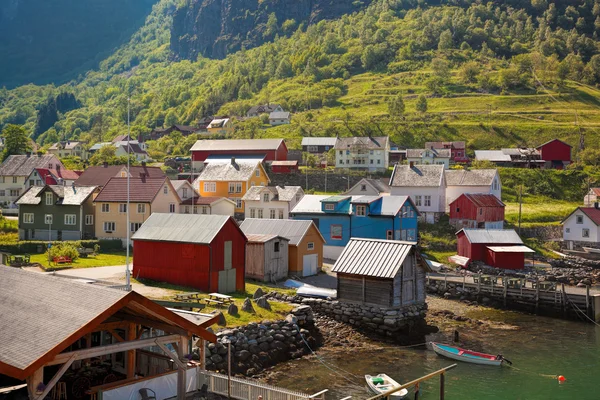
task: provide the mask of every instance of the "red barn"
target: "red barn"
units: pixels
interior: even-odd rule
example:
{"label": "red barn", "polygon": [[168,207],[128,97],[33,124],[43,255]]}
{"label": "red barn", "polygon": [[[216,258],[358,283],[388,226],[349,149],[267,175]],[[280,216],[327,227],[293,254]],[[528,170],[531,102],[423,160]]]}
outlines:
{"label": "red barn", "polygon": [[286,161],[273,161],[271,164],[271,171],[274,173],[293,173],[298,172],[298,161],[294,160],[288,160]]}
{"label": "red barn", "polygon": [[571,163],[571,154],[572,146],[558,139],[554,139],[541,145],[536,148],[540,154],[540,158],[545,161],[545,168],[562,169]]}
{"label": "red barn", "polygon": [[256,158],[264,158],[264,162],[287,160],[288,154],[288,150],[283,139],[237,139],[235,140],[198,140],[191,148],[193,162],[204,162],[208,156],[221,156],[226,157],[248,155],[259,156]]}
{"label": "red barn", "polygon": [[458,228],[503,229],[505,213],[505,204],[492,194],[474,193],[475,194],[467,193],[461,195],[450,204],[450,224]]}
{"label": "red barn", "polygon": [[458,255],[469,259],[469,261],[481,261],[493,267],[507,269],[524,269],[524,263],[525,253],[533,253],[533,251],[524,245],[521,239],[514,230],[470,229],[462,229],[456,233],[458,245]]}
{"label": "red barn", "polygon": [[219,215],[171,214],[153,213],[133,236],[134,248],[133,277],[141,278],[174,284],[193,287],[205,292],[227,293],[245,290],[245,253],[247,238],[232,217]]}

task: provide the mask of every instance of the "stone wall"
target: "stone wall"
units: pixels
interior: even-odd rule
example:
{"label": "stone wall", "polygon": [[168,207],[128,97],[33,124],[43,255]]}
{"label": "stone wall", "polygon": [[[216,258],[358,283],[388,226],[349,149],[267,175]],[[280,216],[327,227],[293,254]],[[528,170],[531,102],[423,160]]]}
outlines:
{"label": "stone wall", "polygon": [[329,300],[304,298],[301,303],[311,306],[315,313],[326,315],[338,321],[344,322],[365,330],[371,331],[382,336],[397,337],[409,333],[425,325],[425,317],[427,309],[427,304],[409,306],[402,309],[383,308],[375,306]]}
{"label": "stone wall", "polygon": [[544,240],[561,239],[563,235],[562,228],[561,224],[556,226],[544,226],[525,228],[521,228],[521,236],[527,238],[538,238]]}
{"label": "stone wall", "polygon": [[365,171],[352,171],[345,173],[333,172],[315,169],[308,172],[308,187],[307,183],[306,173],[300,172],[293,174],[268,174],[271,181],[270,185],[286,186],[301,186],[304,190],[313,189],[317,191],[338,192],[343,192],[352,187],[362,179],[370,177],[375,178],[379,178],[383,176],[379,174],[369,173]]}

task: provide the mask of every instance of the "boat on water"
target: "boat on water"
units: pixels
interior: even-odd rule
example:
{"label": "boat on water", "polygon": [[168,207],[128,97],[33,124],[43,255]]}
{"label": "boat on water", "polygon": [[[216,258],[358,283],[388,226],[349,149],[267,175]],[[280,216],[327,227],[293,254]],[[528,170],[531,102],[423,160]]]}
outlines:
{"label": "boat on water", "polygon": [[[369,388],[374,392],[378,394],[381,394],[393,389],[393,388],[401,386],[400,384],[385,374],[379,374],[375,376],[365,375],[365,379]],[[408,389],[403,389],[399,391],[390,395],[389,398],[392,399],[404,399],[408,394]]]}
{"label": "boat on water", "polygon": [[484,365],[500,366],[505,361],[510,364],[513,364],[501,355],[494,355],[483,353],[473,351],[454,346],[433,342],[431,342],[433,350],[439,355],[455,360]]}

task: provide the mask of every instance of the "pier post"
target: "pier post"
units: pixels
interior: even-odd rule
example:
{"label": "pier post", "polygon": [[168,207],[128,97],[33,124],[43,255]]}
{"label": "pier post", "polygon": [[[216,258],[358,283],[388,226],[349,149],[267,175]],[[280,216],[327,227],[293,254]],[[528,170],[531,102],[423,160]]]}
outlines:
{"label": "pier post", "polygon": [[444,400],[444,394],[445,390],[444,386],[445,382],[445,374],[443,373],[441,374],[440,375],[440,400]]}
{"label": "pier post", "polygon": [[503,297],[504,307],[506,307],[507,303],[507,282],[504,278],[503,281]]}
{"label": "pier post", "polygon": [[589,318],[590,314],[590,286],[588,285],[586,285],[586,314]]}
{"label": "pier post", "polygon": [[419,383],[416,383],[415,386],[415,391],[414,400],[418,400],[419,398],[419,394],[420,388]]}
{"label": "pier post", "polygon": [[566,300],[566,296],[565,287],[564,283],[561,284],[562,296],[562,303],[563,315],[565,318],[567,313]]}
{"label": "pier post", "polygon": [[481,278],[481,275],[479,275],[477,282],[477,293],[479,296],[480,292]]}
{"label": "pier post", "polygon": [[463,286],[462,288],[464,293],[466,280],[466,275],[463,275]]}
{"label": "pier post", "polygon": [[539,289],[540,287],[539,282],[539,278],[536,278],[536,286],[535,305],[535,310],[536,314],[538,314],[539,306]]}

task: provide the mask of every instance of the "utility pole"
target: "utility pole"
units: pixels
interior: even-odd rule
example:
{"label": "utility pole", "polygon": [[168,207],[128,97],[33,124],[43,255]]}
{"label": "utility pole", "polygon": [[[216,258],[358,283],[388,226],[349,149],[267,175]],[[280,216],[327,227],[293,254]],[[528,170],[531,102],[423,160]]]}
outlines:
{"label": "utility pole", "polygon": [[131,273],[129,268],[130,236],[130,174],[130,137],[131,133],[130,128],[130,97],[128,96],[127,112],[128,110],[127,119],[128,130],[127,141],[127,191],[126,214],[126,281],[126,290],[131,292]]}
{"label": "utility pole", "polygon": [[521,224],[522,206],[522,194],[523,186],[521,183],[519,193],[519,210],[518,223],[518,227],[519,237],[521,234]]}

